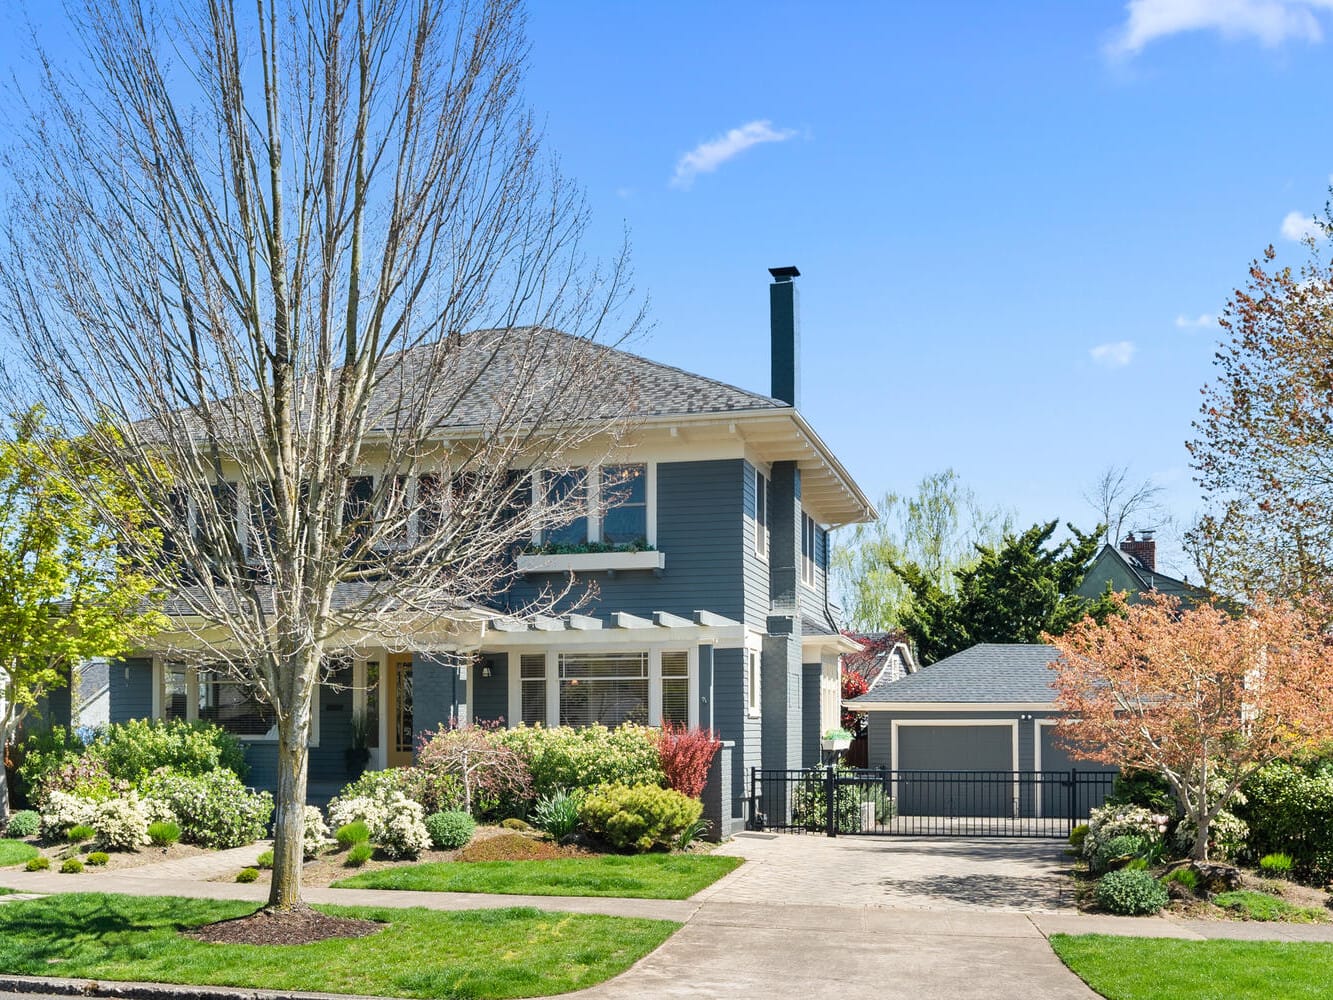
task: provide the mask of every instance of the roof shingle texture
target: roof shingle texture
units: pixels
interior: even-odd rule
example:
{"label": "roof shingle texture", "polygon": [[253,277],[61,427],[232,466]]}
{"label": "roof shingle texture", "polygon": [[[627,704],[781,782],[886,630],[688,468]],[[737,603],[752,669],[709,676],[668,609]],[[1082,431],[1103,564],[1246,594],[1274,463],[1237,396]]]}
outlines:
{"label": "roof shingle texture", "polygon": [[848,704],[867,703],[1050,703],[1055,700],[1051,685],[1054,675],[1048,666],[1060,656],[1056,647],[1043,644],[979,644],[896,680],[882,678],[866,693]]}

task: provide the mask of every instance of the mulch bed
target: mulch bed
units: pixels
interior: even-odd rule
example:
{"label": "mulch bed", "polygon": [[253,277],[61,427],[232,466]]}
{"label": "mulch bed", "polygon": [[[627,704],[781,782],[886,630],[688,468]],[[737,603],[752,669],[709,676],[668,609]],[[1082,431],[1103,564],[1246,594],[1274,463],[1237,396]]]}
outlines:
{"label": "mulch bed", "polygon": [[374,921],[333,917],[308,908],[299,908],[292,910],[260,910],[248,916],[206,925],[189,932],[189,936],[210,943],[235,944],[290,945],[311,943],[336,938],[354,938],[367,936],[383,929],[386,925]]}

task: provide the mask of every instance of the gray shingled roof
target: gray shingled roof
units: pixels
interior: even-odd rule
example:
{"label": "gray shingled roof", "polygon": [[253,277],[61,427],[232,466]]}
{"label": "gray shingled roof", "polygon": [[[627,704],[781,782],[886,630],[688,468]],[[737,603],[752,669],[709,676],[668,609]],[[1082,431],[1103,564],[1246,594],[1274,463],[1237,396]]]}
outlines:
{"label": "gray shingled roof", "polygon": [[881,703],[1049,703],[1055,701],[1051,685],[1054,676],[1048,666],[1060,655],[1053,646],[1042,644],[979,644],[896,680],[881,678],[866,694],[850,701],[849,705]]}

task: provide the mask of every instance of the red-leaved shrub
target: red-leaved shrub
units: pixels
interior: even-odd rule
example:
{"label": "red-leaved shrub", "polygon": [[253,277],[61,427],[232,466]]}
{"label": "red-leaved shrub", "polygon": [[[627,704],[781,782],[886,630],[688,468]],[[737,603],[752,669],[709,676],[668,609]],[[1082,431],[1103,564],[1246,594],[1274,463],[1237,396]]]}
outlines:
{"label": "red-leaved shrub", "polygon": [[[841,684],[841,696],[844,701],[866,694],[869,689],[869,684],[865,676],[859,672],[843,670]],[[865,714],[844,707],[841,711],[841,727],[851,732],[856,732],[859,728],[858,724]]]}
{"label": "red-leaved shrub", "polygon": [[663,723],[658,743],[659,760],[669,787],[692,798],[699,798],[705,786],[710,765],[721,745],[710,730],[690,729],[683,724]]}

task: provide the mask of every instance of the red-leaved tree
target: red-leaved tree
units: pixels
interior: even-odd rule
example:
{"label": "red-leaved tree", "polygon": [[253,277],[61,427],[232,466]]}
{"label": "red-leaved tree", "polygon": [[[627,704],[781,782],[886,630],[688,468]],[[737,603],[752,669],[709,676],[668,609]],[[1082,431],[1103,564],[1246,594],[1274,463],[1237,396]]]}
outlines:
{"label": "red-leaved tree", "polygon": [[659,761],[670,788],[693,798],[700,798],[706,784],[709,768],[721,745],[712,732],[705,729],[690,729],[684,724],[663,723],[658,742]]}
{"label": "red-leaved tree", "polygon": [[[858,697],[867,693],[869,689],[869,683],[864,675],[853,670],[843,670],[841,681],[841,695],[843,702]],[[840,722],[843,728],[855,734],[866,714],[843,707],[841,711]]]}
{"label": "red-leaved tree", "polygon": [[1248,776],[1264,765],[1328,738],[1333,729],[1333,651],[1324,629],[1328,609],[1296,606],[1259,595],[1241,616],[1209,604],[1184,610],[1176,599],[1154,593],[1141,603],[1125,607],[1099,625],[1088,617],[1061,636],[1044,637],[1061,651],[1054,668],[1058,705],[1067,714],[1057,727],[1058,739],[1081,757],[1160,773],[1172,788],[1186,819],[1194,821],[1196,833],[1190,857],[1206,861],[1211,823]]}

